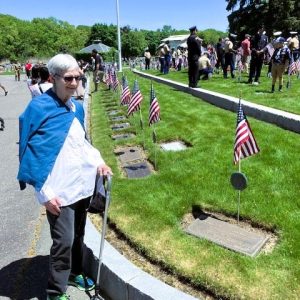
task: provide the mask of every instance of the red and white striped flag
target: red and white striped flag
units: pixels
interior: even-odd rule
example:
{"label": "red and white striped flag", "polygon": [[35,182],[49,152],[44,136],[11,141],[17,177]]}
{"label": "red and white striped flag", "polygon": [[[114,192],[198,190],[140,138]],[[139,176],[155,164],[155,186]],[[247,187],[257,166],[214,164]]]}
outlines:
{"label": "red and white striped flag", "polygon": [[116,91],[119,85],[119,82],[118,77],[114,69],[112,72],[112,86],[114,91]]}
{"label": "red and white striped flag", "polygon": [[130,101],[128,105],[127,115],[129,116],[135,112],[136,111],[140,110],[140,104],[143,99],[143,97],[139,89],[138,83],[137,80],[135,80],[133,89],[132,94]]}
{"label": "red and white striped flag", "polygon": [[155,95],[154,89],[153,88],[153,84],[151,84],[150,99],[149,119],[149,126],[151,126],[151,124],[158,122],[160,119],[160,109],[158,101]]}
{"label": "red and white striped flag", "polygon": [[234,149],[234,163],[236,164],[240,160],[247,157],[255,154],[259,152],[260,150],[257,144],[249,124],[245,115],[242,108],[241,101],[239,101],[238,111],[237,116],[237,123],[235,140]]}
{"label": "red and white striped flag", "polygon": [[128,105],[130,101],[131,97],[131,93],[129,88],[127,78],[126,80],[125,75],[122,79],[122,86],[121,103],[119,104],[124,105]]}

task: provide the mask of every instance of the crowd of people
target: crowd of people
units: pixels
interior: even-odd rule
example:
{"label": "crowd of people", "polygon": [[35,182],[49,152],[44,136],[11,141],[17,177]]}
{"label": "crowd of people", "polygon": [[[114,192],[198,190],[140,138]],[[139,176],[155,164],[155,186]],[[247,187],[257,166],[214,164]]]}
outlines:
{"label": "crowd of people", "polygon": [[190,34],[187,40],[187,47],[178,46],[177,49],[170,48],[168,40],[159,46],[155,57],[151,57],[148,47],[144,53],[144,60],[136,61],[131,61],[131,67],[135,67],[138,63],[142,69],[157,69],[163,74],[167,74],[171,68],[179,72],[182,68],[188,68],[189,84],[190,87],[197,87],[199,79],[206,80],[211,78],[213,74],[222,72],[224,80],[228,78],[228,72],[230,72],[230,77],[234,78],[238,75],[240,79],[242,73],[246,73],[248,77],[247,83],[255,85],[260,85],[261,70],[264,64],[268,64],[268,77],[272,77],[271,93],[275,91],[275,86],[277,79],[279,83],[278,91],[282,91],[283,83],[283,74],[292,72],[291,67],[292,63],[296,61],[296,72],[300,72],[300,67],[299,58],[300,54],[298,33],[292,30],[288,38],[283,37],[280,31],[274,32],[271,38],[267,37],[264,27],[260,26],[254,35],[245,34],[239,42],[236,34],[229,34],[225,37],[220,37],[216,45],[207,44],[197,36],[197,26],[190,27]]}

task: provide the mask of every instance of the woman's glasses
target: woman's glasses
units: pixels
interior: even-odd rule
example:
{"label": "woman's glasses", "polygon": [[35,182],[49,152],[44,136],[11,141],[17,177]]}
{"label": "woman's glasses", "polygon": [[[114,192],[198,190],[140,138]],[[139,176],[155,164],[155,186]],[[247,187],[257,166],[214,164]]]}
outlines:
{"label": "woman's glasses", "polygon": [[55,75],[62,78],[63,78],[64,81],[68,83],[71,83],[73,80],[74,78],[76,82],[77,82],[83,78],[80,76],[61,76],[58,74]]}

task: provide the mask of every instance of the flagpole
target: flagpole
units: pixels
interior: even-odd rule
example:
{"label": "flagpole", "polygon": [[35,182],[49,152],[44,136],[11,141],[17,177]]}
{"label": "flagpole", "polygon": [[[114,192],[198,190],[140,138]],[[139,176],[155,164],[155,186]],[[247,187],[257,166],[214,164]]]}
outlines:
{"label": "flagpole", "polygon": [[141,106],[139,110],[140,112],[140,126],[143,133],[143,147],[145,150],[145,133],[143,123],[143,119],[142,117]]}
{"label": "flagpole", "polygon": [[[238,190],[238,196],[237,211],[237,223],[239,224],[240,207],[240,202],[241,192],[242,191]],[[241,161],[240,157],[241,153],[241,147],[239,150],[239,155],[238,170],[240,174],[241,172]],[[241,102],[242,95],[242,91],[240,89],[240,93],[239,100]]]}
{"label": "flagpole", "polygon": [[157,170],[157,158],[156,143],[156,135],[155,126],[155,122],[153,125],[153,135],[154,151],[154,169]]}
{"label": "flagpole", "polygon": [[122,66],[121,49],[121,37],[120,32],[119,15],[119,0],[116,0],[117,17],[117,28],[118,44],[118,54],[119,68],[119,72],[122,72]]}

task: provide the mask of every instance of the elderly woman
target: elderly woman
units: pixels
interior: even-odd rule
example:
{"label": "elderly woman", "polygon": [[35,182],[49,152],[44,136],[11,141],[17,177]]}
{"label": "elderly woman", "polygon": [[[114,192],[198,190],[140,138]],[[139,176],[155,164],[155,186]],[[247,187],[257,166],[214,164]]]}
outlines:
{"label": "elderly woman", "polygon": [[34,187],[36,197],[40,204],[45,206],[53,242],[50,252],[50,272],[47,290],[48,300],[67,299],[66,291],[68,283],[76,286],[82,290],[91,290],[94,286],[94,282],[83,274],[82,257],[84,230],[86,219],[86,210],[94,190],[95,180],[97,173],[101,175],[112,174],[111,170],[104,162],[98,150],[93,147],[85,138],[84,121],[84,113],[82,105],[76,101],[72,97],[78,85],[80,77],[80,69],[75,59],[67,54],[58,54],[49,61],[48,66],[50,77],[53,87],[30,102],[20,119],[20,135],[19,152],[20,164],[18,176],[21,189],[25,188],[27,183]]}

